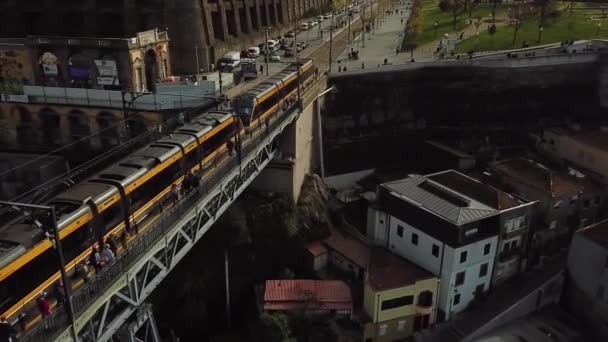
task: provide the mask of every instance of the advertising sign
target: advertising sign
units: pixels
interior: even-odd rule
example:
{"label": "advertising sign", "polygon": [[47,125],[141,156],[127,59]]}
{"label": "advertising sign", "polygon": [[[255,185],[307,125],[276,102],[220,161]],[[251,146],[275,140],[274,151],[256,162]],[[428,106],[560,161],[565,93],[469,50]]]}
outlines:
{"label": "advertising sign", "polygon": [[57,76],[58,74],[58,68],[56,64],[43,64],[43,70],[45,75],[48,76]]}
{"label": "advertising sign", "polygon": [[103,77],[113,77],[111,78],[117,77],[118,73],[117,74],[117,69],[116,62],[112,60],[94,60],[94,62],[97,68],[98,74],[98,76]]}
{"label": "advertising sign", "polygon": [[100,85],[119,85],[119,79],[116,77],[97,77],[97,83]]}

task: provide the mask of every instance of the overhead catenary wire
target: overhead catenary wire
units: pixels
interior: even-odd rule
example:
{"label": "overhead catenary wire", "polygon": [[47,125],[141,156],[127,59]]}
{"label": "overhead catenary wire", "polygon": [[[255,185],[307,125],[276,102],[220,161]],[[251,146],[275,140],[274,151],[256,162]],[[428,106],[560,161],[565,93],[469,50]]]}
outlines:
{"label": "overhead catenary wire", "polygon": [[[157,132],[158,127],[169,123],[177,118],[179,114],[186,114],[194,110],[202,109],[209,104],[199,104],[191,107],[174,115],[168,119],[160,123],[154,127],[122,143],[84,163],[79,165],[75,168],[66,172],[32,188],[12,199],[13,200],[23,198],[33,194],[37,191],[46,187],[50,187],[54,186],[53,182],[68,179],[84,172],[103,160],[109,158],[116,152],[129,146],[138,140],[141,140]],[[0,178],[19,169],[25,167],[50,156],[52,156],[81,142],[89,140],[97,136],[106,131],[116,129],[114,128],[124,126],[126,122],[151,111],[141,111],[135,113],[132,117],[118,121],[111,125],[61,147],[0,173]],[[215,98],[211,96],[201,97],[202,98]]]}

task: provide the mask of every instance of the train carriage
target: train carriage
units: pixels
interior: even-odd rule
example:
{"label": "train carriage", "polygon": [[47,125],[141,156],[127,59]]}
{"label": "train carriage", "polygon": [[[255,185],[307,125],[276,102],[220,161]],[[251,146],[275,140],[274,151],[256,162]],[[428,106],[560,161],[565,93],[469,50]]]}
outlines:
{"label": "train carriage", "polygon": [[[68,271],[87,257],[92,247],[124,229],[136,228],[158,205],[162,205],[164,196],[170,191],[172,185],[181,182],[185,173],[209,166],[211,160],[226,147],[226,141],[236,134],[243,134],[240,124],[243,120],[246,126],[257,124],[297,91],[297,85],[312,78],[312,62],[306,61],[297,66],[289,67],[276,76],[259,85],[236,101],[237,118],[229,111],[209,111],[154,143],[139,150],[81,183],[77,184],[54,198],[48,204],[54,206],[57,214],[59,233],[63,246]],[[59,278],[57,258],[50,242],[39,227],[25,219],[0,230],[0,315],[11,317]],[[249,116],[243,115],[243,107],[237,104],[246,104],[250,100]],[[298,81],[298,74],[307,78]]]}

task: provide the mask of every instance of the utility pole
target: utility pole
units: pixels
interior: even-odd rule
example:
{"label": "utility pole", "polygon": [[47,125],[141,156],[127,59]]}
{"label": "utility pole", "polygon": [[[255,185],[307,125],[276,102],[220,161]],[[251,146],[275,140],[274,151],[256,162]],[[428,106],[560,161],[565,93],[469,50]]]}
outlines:
{"label": "utility pole", "polygon": [[350,12],[346,15],[348,15],[348,44],[350,45],[352,43],[351,40],[351,21],[352,15]]}
{"label": "utility pole", "polygon": [[199,58],[198,50],[198,46],[196,43],[195,47],[196,61],[196,70],[195,75],[198,75],[200,71]]}
{"label": "utility pole", "polygon": [[228,252],[228,248],[226,248],[224,252],[225,260],[225,279],[226,301],[226,305],[227,325],[230,330],[231,324],[231,319],[230,300],[230,296],[229,275],[229,267]]}
{"label": "utility pole", "polygon": [[[73,341],[79,341],[75,326],[75,318],[71,290],[66,272],[65,260],[62,247],[61,240],[58,230],[56,213],[54,206],[46,206],[4,201],[0,201],[0,205],[5,205],[17,210],[32,218],[36,226],[44,231],[57,253],[61,277],[66,300],[66,310],[70,325],[70,333],[71,331]],[[44,224],[51,225],[46,227],[35,217],[24,209],[43,210],[48,214],[49,223],[47,219]]]}
{"label": "utility pole", "polygon": [[221,96],[222,94],[222,74],[220,70],[218,70],[219,76],[219,92]]}
{"label": "utility pole", "polygon": [[366,29],[365,24],[365,12],[366,6],[362,4],[363,10],[361,17],[362,29],[361,33],[362,41],[362,46],[364,49],[365,45],[365,33]]}
{"label": "utility pole", "polygon": [[269,52],[268,48],[269,32],[269,27],[267,26],[264,28],[266,29],[265,34],[266,41],[265,44],[265,56],[266,72],[266,76],[270,75],[269,74]]}
{"label": "utility pole", "polygon": [[334,21],[334,17],[332,16],[330,24],[330,31],[329,58],[329,73],[331,73],[332,69],[332,56],[333,38],[333,33]]}

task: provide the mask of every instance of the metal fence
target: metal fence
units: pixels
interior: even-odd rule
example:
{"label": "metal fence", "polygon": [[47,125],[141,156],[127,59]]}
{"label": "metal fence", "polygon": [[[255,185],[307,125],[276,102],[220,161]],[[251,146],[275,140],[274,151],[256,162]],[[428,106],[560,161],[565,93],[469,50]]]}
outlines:
{"label": "metal fence", "polygon": [[[163,213],[159,220],[153,224],[151,228],[137,236],[127,249],[97,275],[82,287],[74,292],[72,299],[74,307],[74,312],[76,317],[83,312],[111,286],[127,273],[132,265],[136,262],[152,247],[169,232],[176,222],[198,201],[216,187],[220,180],[225,177],[228,173],[239,165],[238,156],[229,156],[227,151],[216,156],[212,162],[214,169],[209,176],[205,177],[198,188],[193,191],[176,205]],[[51,315],[44,320],[45,324],[39,324],[29,330],[21,337],[19,341],[36,342],[46,342],[52,340],[70,325],[64,307],[59,307]],[[284,119],[297,108],[297,104],[286,111],[276,113],[269,118],[269,123],[267,127],[262,124],[258,125],[249,132],[251,138],[257,131],[257,136],[251,140],[246,141],[241,151],[242,158],[246,158],[256,147],[264,139],[280,125]]]}

